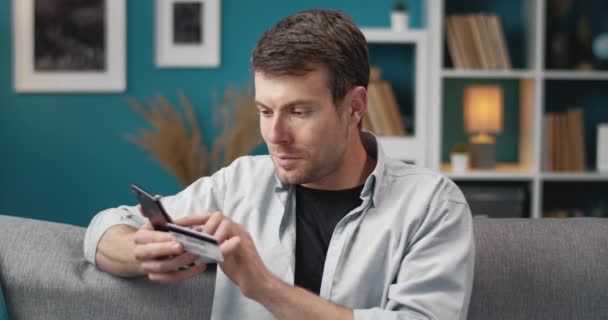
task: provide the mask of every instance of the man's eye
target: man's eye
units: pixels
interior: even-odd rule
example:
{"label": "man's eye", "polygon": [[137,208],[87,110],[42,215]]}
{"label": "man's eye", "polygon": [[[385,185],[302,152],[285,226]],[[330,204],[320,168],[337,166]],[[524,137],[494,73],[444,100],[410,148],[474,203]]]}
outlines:
{"label": "man's eye", "polygon": [[271,112],[267,110],[262,110],[260,109],[259,111],[261,115],[266,116],[272,115],[271,114]]}
{"label": "man's eye", "polygon": [[292,114],[299,117],[303,117],[308,115],[310,113],[306,111],[294,110],[293,109]]}

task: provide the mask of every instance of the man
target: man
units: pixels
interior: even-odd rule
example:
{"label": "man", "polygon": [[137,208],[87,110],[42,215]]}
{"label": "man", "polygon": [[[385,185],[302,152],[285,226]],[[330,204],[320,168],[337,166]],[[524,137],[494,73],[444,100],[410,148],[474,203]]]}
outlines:
{"label": "man", "polygon": [[[175,196],[162,198],[169,213],[186,226],[203,226],[202,230],[217,238],[225,259],[218,267],[212,319],[465,319],[472,285],[474,259],[471,215],[467,204],[458,188],[448,179],[430,171],[387,158],[372,134],[360,130],[361,119],[365,115],[369,72],[367,45],[362,33],[344,13],[326,10],[310,10],[287,17],[264,34],[253,51],[251,63],[255,76],[255,95],[260,114],[260,130],[270,152],[269,156],[243,157],[211,176],[200,179]],[[120,276],[147,275],[151,281],[172,282],[188,279],[204,271],[206,266],[199,263],[186,270],[179,269],[197,259],[165,233],[154,231],[139,214],[139,208],[122,206],[99,213],[91,222],[85,240],[85,256],[102,269]]]}

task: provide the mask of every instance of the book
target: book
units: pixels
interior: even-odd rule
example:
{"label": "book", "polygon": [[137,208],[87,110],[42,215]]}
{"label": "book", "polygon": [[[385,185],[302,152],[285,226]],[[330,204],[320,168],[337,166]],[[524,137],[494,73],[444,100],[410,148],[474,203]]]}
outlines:
{"label": "book", "polygon": [[406,132],[402,117],[401,116],[395,95],[393,89],[392,85],[387,81],[380,81],[380,85],[381,93],[383,99],[385,110],[388,116],[390,124],[390,135],[402,136],[406,135]]}
{"label": "book", "polygon": [[456,35],[462,49],[464,61],[465,69],[479,69],[480,65],[479,66],[478,58],[474,49],[474,45],[473,40],[471,36],[467,21],[466,15],[454,15],[453,19],[455,26],[456,31]]}
{"label": "book", "polygon": [[578,171],[586,171],[586,146],[584,132],[585,132],[584,125],[584,113],[582,108],[576,108],[574,111],[576,122],[576,131],[578,150],[577,148],[578,160]]}
{"label": "book", "polygon": [[549,118],[549,171],[557,171],[557,145],[556,141],[557,137],[557,117],[555,113],[552,112],[548,114]]}
{"label": "book", "polygon": [[476,53],[476,57],[478,57],[478,67],[482,69],[490,69],[490,60],[491,58],[487,49],[488,45],[485,41],[485,37],[482,37],[482,33],[486,31],[482,31],[481,20],[481,15],[467,15],[465,18],[469,28],[471,37],[473,44],[473,49]]}
{"label": "book", "polygon": [[567,111],[569,134],[569,142],[571,146],[570,161],[571,165],[569,169],[572,171],[580,172],[585,171],[585,167],[584,140],[582,129],[582,108],[572,108]]}
{"label": "book", "polygon": [[501,69],[511,69],[511,63],[505,36],[500,19],[497,15],[491,15],[489,20],[491,28],[493,31],[494,36],[497,41],[498,47],[499,58]]}
{"label": "book", "polygon": [[375,134],[379,136],[383,136],[387,134],[386,129],[385,122],[382,115],[380,106],[381,102],[380,97],[378,97],[377,88],[377,82],[370,82],[368,85],[368,100],[367,115],[368,115],[372,130]]}
{"label": "book", "polygon": [[444,21],[445,21],[445,32],[446,42],[448,47],[448,51],[454,67],[460,69],[464,69],[465,67],[463,59],[463,55],[456,35],[457,31],[455,29],[454,22],[452,17],[446,17]]}
{"label": "book", "polygon": [[496,14],[490,14],[481,13],[477,14],[458,14],[445,17],[445,37],[449,54],[455,67],[465,69],[510,69],[511,65],[505,36],[500,19]]}

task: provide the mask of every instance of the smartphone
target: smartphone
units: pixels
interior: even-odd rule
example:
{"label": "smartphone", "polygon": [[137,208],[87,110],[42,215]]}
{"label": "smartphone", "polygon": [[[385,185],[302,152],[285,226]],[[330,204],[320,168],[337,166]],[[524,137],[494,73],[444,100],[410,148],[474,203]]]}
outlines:
{"label": "smartphone", "polygon": [[131,184],[131,187],[137,199],[141,206],[143,214],[148,218],[155,230],[164,231],[169,232],[168,224],[173,222],[171,218],[167,213],[162,204],[160,200],[161,196],[153,196],[135,184]]}
{"label": "smartphone", "polygon": [[131,184],[131,187],[142,208],[142,212],[149,220],[155,230],[169,232],[173,238],[183,244],[185,250],[197,254],[200,258],[197,260],[207,263],[223,262],[223,256],[219,248],[217,240],[213,237],[207,234],[174,224],[171,218],[163,206],[160,200],[161,196],[153,196],[135,184]]}

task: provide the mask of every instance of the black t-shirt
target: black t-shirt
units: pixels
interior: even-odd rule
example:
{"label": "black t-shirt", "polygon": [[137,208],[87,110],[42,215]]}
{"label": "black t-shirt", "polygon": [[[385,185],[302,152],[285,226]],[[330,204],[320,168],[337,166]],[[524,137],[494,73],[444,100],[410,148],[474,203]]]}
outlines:
{"label": "black t-shirt", "polygon": [[299,185],[296,188],[296,244],[295,273],[294,284],[319,294],[325,260],[329,244],[336,224],[349,212],[361,204],[360,196],[363,185],[351,189],[341,190],[319,190],[307,188]]}

